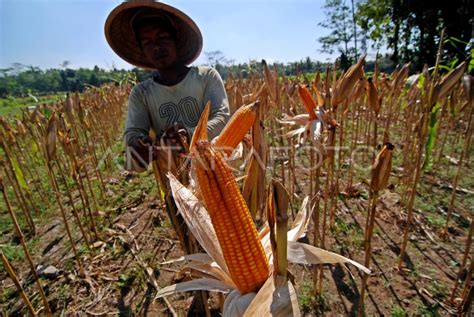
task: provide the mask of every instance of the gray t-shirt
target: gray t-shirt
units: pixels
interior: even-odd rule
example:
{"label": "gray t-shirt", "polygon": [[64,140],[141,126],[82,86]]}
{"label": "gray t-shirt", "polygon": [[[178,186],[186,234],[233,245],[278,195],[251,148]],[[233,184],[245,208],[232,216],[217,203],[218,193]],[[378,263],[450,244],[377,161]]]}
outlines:
{"label": "gray t-shirt", "polygon": [[168,128],[177,123],[182,124],[187,130],[191,137],[206,104],[210,99],[211,103],[208,126],[208,132],[210,141],[219,134],[230,117],[227,97],[222,79],[215,69],[205,66],[191,67],[185,78],[179,83],[173,86],[166,86],[157,83],[151,78],[138,84],[133,88],[129,97],[128,114],[124,135],[126,144],[130,144],[133,139],[148,135],[151,127],[159,137]]}

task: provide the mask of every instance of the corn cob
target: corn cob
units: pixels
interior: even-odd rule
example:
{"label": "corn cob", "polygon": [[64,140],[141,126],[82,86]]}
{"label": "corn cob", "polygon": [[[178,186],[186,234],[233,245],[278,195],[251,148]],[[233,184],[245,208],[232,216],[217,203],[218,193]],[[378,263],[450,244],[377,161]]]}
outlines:
{"label": "corn cob", "polygon": [[367,81],[367,93],[368,101],[369,105],[377,115],[380,111],[380,107],[381,101],[379,97],[377,89],[373,82],[371,78],[370,77]]}
{"label": "corn cob", "polygon": [[316,113],[315,115],[316,104],[308,89],[304,86],[300,85],[298,85],[298,91],[301,98],[305,107],[307,112],[308,112],[310,120],[316,120],[317,118]]}
{"label": "corn cob", "polygon": [[392,152],[394,147],[391,143],[387,142],[382,149],[378,154],[375,160],[374,164],[372,168],[372,173],[370,185],[370,189],[375,192],[375,191],[379,191],[384,189],[388,184],[389,177],[391,172],[392,156]]}
{"label": "corn cob", "polygon": [[215,143],[216,147],[222,148],[228,154],[232,152],[243,139],[248,131],[253,125],[256,119],[257,115],[256,111],[258,107],[259,103],[255,102],[250,104],[242,106],[233,114],[231,118],[222,131]]}
{"label": "corn cob", "polygon": [[225,162],[221,153],[212,148],[207,141],[199,141],[196,146],[197,150],[196,174],[199,187],[217,235],[231,277],[242,294],[255,291],[265,282],[269,275],[269,265],[248,208],[231,171]]}

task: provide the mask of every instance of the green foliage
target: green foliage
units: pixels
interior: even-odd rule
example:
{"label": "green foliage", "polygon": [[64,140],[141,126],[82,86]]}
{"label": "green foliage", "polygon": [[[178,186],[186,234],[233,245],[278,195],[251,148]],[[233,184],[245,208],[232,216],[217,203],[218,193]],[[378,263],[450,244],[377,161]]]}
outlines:
{"label": "green foliage", "polygon": [[8,98],[1,98],[0,101],[0,115],[5,115],[9,113],[13,112],[21,108],[26,106],[26,105],[22,103],[17,99],[11,96],[6,97]]}
{"label": "green foliage", "polygon": [[427,216],[427,220],[429,224],[433,226],[433,227],[440,228],[444,227],[446,221],[445,218],[439,215],[433,214],[431,214]]}
{"label": "green foliage", "polygon": [[130,286],[131,283],[133,283],[134,276],[132,275],[125,274],[121,274],[118,279],[118,281],[117,285],[121,288],[127,287]]}
{"label": "green foliage", "polygon": [[[14,285],[11,285],[13,286],[3,288],[1,291],[0,296],[0,302],[5,303],[12,298],[19,295]],[[0,265],[0,271],[3,270],[3,267],[1,262]],[[0,312],[3,312],[1,309]]]}
{"label": "green foliage", "polygon": [[[276,68],[279,75],[292,76],[298,76],[303,74],[312,76],[317,71],[324,72],[331,63],[324,63],[314,60],[307,56],[305,59],[298,61],[287,63],[275,62],[269,65],[272,69]],[[230,74],[235,77],[248,77],[253,75],[260,76],[262,73],[262,66],[260,60],[252,60],[247,63],[243,63],[223,65],[219,64],[216,68],[220,74],[224,79],[228,78]]]}
{"label": "green foliage", "polygon": [[17,158],[11,157],[11,162],[14,169],[14,173],[17,180],[21,187],[27,192],[29,192],[29,188],[25,179],[22,171],[16,159]]}
{"label": "green foliage", "polygon": [[443,300],[446,296],[448,293],[448,286],[442,282],[440,281],[435,280],[429,285],[428,290],[433,294],[434,298],[435,298],[439,300]]}
{"label": "green foliage", "polygon": [[[434,65],[439,42],[439,36],[443,28],[447,27],[446,39],[444,45],[443,59],[450,62],[455,59],[459,61],[465,60],[471,54],[468,42],[471,37],[471,19],[474,14],[473,6],[468,2],[459,2],[454,5],[448,2],[430,2],[426,0],[417,1],[383,0],[362,0],[357,4],[356,21],[362,32],[362,39],[366,38],[372,41],[374,48],[379,49],[385,45],[392,50],[392,60],[397,64],[401,62],[412,62],[414,70],[421,70],[424,64]],[[448,63],[442,63],[447,67]]]}
{"label": "green foliage", "polygon": [[474,70],[474,49],[473,47],[470,51],[470,60],[467,70],[468,74],[469,72],[471,75]]}
{"label": "green foliage", "polygon": [[404,308],[397,305],[395,305],[392,309],[390,313],[390,316],[393,317],[402,317],[407,316],[407,313]]}
{"label": "green foliage", "polygon": [[304,281],[299,290],[298,295],[298,302],[303,312],[317,312],[319,315],[329,310],[328,304],[327,303],[327,299],[324,294],[318,295],[317,296],[313,295],[312,287],[312,283],[308,281]]}
{"label": "green foliage", "polygon": [[[135,68],[130,71],[114,69],[110,70],[105,70],[96,66],[92,69],[80,68],[75,70],[70,68],[60,69],[51,69],[43,70],[34,66],[27,66],[19,64],[15,64],[12,68],[0,69],[0,98],[6,98],[9,96],[22,97],[33,96],[40,96],[46,94],[55,94],[59,92],[73,92],[77,91],[82,92],[88,87],[98,87],[104,84],[109,83],[123,84],[125,82],[129,82],[133,84],[146,78],[150,77],[150,72]],[[0,106],[6,106],[1,104]]]}
{"label": "green foliage", "polygon": [[327,0],[324,7],[327,18],[327,20],[319,23],[319,25],[332,31],[328,35],[317,38],[322,45],[320,51],[332,54],[336,50],[341,53],[340,61],[341,63],[341,68],[346,69],[356,60],[357,56],[356,41],[352,46],[352,42],[357,36],[357,30],[355,24],[355,16],[353,16],[354,12],[346,5],[346,1],[340,0]]}
{"label": "green foliage", "polygon": [[373,0],[369,1],[362,1],[358,3],[356,15],[356,21],[361,28],[363,33],[374,42],[372,46],[378,50],[385,44],[387,35],[391,33],[393,29],[389,13],[390,9],[390,0]]}
{"label": "green foliage", "polygon": [[432,304],[426,305],[420,302],[418,302],[414,316],[429,317],[436,317],[441,316],[439,312],[438,313],[439,307],[438,301]]}
{"label": "green foliage", "polygon": [[21,245],[3,244],[5,245],[1,245],[1,249],[7,259],[11,262],[15,262],[20,260],[24,258],[24,256],[23,251]]}
{"label": "green foliage", "polygon": [[[427,202],[421,197],[417,196],[416,198],[415,196],[415,208],[419,208],[421,211],[426,212],[431,212],[435,211],[435,207],[429,202]],[[427,199],[429,199],[428,197]]]}
{"label": "green foliage", "polygon": [[[34,105],[41,103],[58,101],[56,99],[50,100],[44,96],[61,93],[63,95],[67,92],[83,91],[89,87],[98,87],[107,83],[113,83],[121,85],[127,82],[133,85],[151,77],[152,72],[134,68],[130,70],[119,69],[105,70],[96,66],[91,69],[81,68],[76,70],[67,68],[63,69],[51,69],[43,70],[37,67],[18,64],[13,67],[0,70],[0,107],[0,114],[10,113],[12,109]],[[318,71],[324,71],[328,64],[313,60],[309,57],[296,62],[284,63],[274,62],[273,66],[277,68],[280,75],[312,74]],[[218,63],[214,65],[225,80],[230,74],[237,76],[261,75],[262,71],[261,61],[253,60],[247,63]]]}

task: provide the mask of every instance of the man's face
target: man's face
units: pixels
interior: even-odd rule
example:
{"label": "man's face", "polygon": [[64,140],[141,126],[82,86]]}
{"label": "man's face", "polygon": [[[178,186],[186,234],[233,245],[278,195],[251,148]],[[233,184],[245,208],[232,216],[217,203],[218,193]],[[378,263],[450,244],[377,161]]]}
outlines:
{"label": "man's face", "polygon": [[170,68],[176,65],[177,61],[177,53],[176,42],[174,38],[170,33],[155,25],[146,25],[138,29],[138,36],[143,51],[148,59],[158,70],[163,69]]}

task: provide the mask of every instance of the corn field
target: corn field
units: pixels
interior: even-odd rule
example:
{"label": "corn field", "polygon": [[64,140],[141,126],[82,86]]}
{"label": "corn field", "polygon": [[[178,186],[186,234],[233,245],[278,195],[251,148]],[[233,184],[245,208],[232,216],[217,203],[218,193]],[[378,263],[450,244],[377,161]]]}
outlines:
{"label": "corn field", "polygon": [[3,315],[183,315],[199,311],[206,316],[315,315],[470,315],[473,295],[473,255],[471,246],[473,231],[474,179],[470,172],[474,85],[472,76],[466,73],[467,61],[449,71],[439,72],[439,64],[409,76],[410,64],[403,65],[390,74],[364,71],[364,56],[345,73],[333,68],[310,76],[286,77],[262,61],[261,73],[229,77],[225,84],[233,117],[216,141],[206,139],[207,107],[185,152],[170,151],[158,156],[151,169],[141,174],[124,170],[126,151],[121,137],[131,85],[107,86],[68,96],[63,102],[24,110],[20,117],[1,118],[0,187],[2,193],[0,221],[1,237],[0,304]]}

